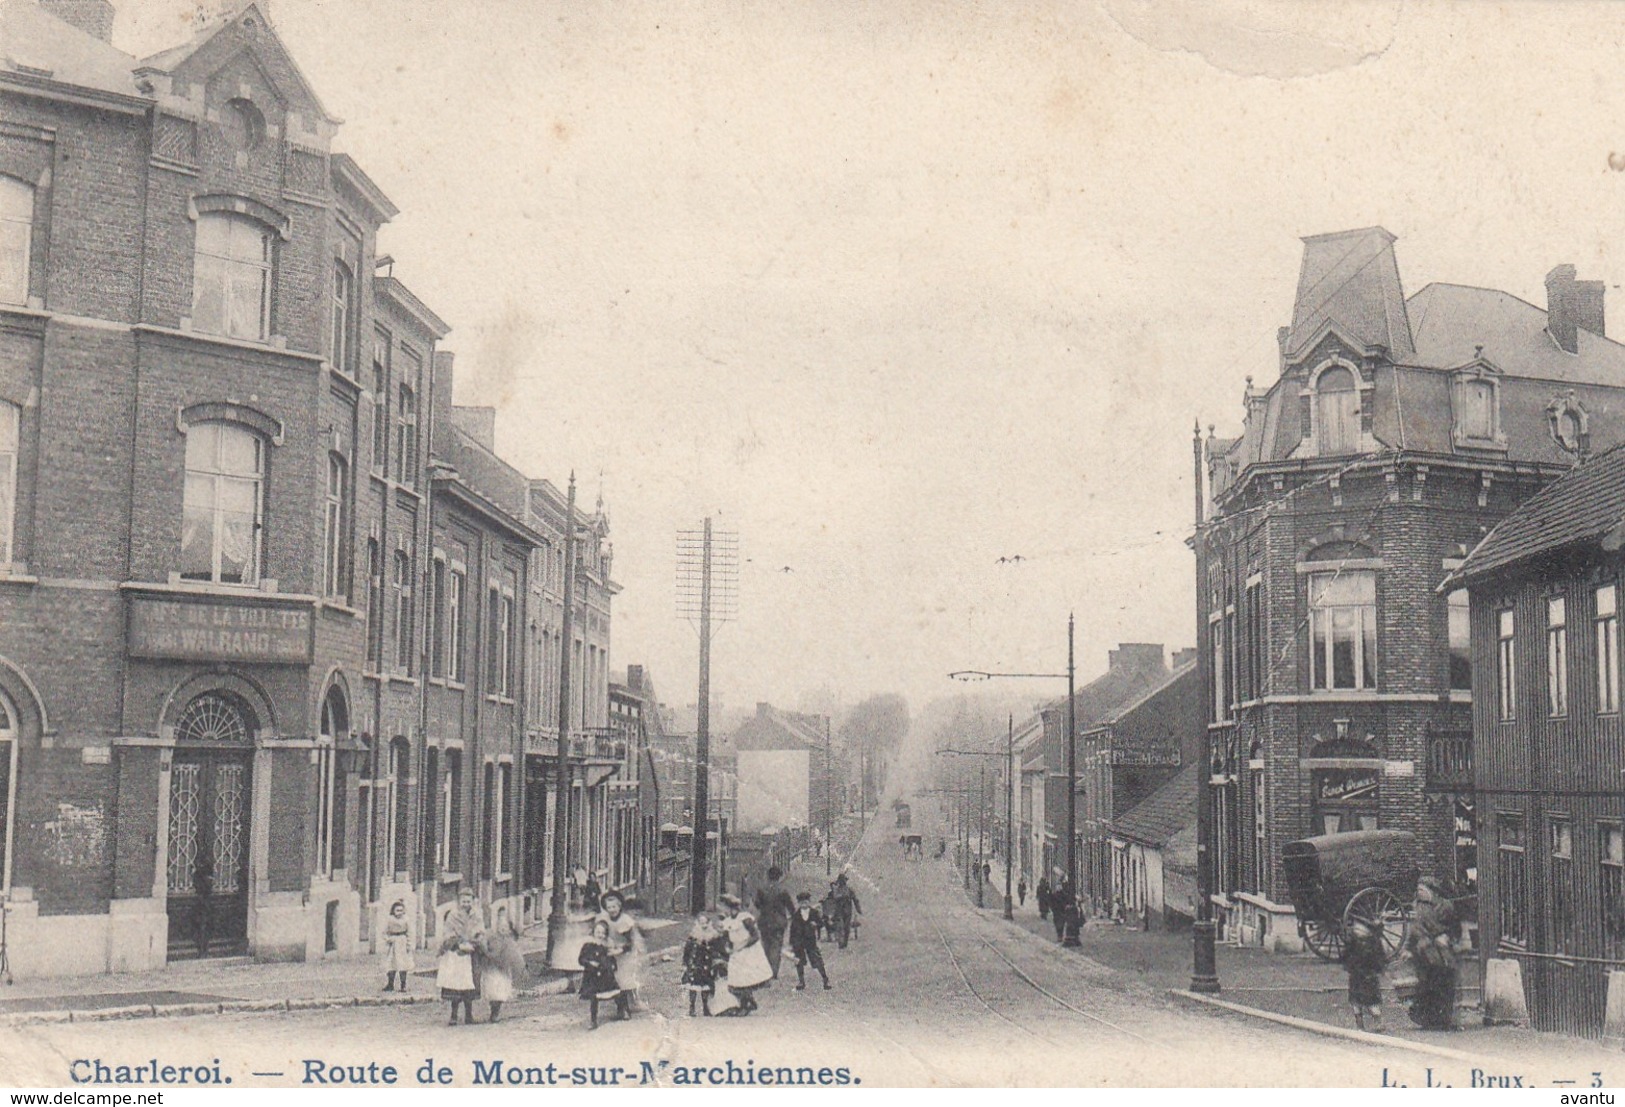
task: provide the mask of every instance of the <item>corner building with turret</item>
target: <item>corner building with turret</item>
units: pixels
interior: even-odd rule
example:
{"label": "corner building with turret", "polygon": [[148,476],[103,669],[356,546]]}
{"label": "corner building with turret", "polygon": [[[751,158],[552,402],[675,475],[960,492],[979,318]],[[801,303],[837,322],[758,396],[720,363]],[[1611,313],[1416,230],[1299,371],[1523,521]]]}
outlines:
{"label": "corner building with turret", "polygon": [[1290,950],[1319,935],[1293,912],[1280,862],[1282,845],[1301,838],[1373,827],[1415,833],[1422,866],[1468,897],[1476,889],[1478,812],[1473,789],[1472,699],[1467,592],[1442,592],[1439,585],[1494,524],[1586,454],[1620,441],[1625,410],[1625,347],[1604,336],[1603,286],[1560,264],[1547,275],[1545,310],[1506,292],[1437,282],[1405,297],[1391,233],[1369,228],[1306,238],[1291,325],[1280,329],[1278,377],[1263,389],[1247,380],[1241,434],[1199,443],[1206,495],[1196,536],[1199,655],[1207,707],[1207,783],[1213,803],[1214,906],[1225,937],[1234,942]]}

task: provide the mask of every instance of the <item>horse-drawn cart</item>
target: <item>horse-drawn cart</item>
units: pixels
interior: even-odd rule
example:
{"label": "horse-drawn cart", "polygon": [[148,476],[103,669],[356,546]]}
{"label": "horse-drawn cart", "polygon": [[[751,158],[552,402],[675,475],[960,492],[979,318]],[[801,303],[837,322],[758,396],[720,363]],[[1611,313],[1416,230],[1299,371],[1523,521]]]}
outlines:
{"label": "horse-drawn cart", "polygon": [[1325,960],[1336,961],[1341,957],[1345,930],[1356,916],[1368,920],[1380,937],[1390,962],[1404,949],[1420,875],[1415,837],[1406,831],[1368,830],[1312,837],[1284,845],[1282,863],[1290,897],[1298,915],[1300,933],[1311,950]]}

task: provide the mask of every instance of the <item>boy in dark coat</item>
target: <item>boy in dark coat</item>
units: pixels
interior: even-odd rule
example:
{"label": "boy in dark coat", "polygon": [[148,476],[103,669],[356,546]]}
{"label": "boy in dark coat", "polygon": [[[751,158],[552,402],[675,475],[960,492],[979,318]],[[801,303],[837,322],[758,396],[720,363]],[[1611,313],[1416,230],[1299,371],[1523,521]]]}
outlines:
{"label": "boy in dark coat", "polygon": [[789,942],[791,950],[795,957],[795,964],[798,980],[795,990],[805,990],[805,969],[809,962],[822,978],[825,991],[832,988],[818,944],[819,934],[824,923],[817,909],[812,906],[810,893],[803,892],[796,895],[796,910],[789,920]]}
{"label": "boy in dark coat", "polygon": [[1052,889],[1047,877],[1041,877],[1036,887],[1036,898],[1040,919],[1048,919],[1052,901]]}

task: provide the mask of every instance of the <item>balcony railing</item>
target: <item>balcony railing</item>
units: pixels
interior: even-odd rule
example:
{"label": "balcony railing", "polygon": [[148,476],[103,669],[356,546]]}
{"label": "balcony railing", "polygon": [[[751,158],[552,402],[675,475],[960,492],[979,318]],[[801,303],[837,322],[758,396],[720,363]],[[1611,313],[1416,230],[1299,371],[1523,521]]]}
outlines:
{"label": "balcony railing", "polygon": [[1427,784],[1438,787],[1471,788],[1473,781],[1473,742],[1470,734],[1440,734],[1431,736],[1428,741],[1427,774]]}

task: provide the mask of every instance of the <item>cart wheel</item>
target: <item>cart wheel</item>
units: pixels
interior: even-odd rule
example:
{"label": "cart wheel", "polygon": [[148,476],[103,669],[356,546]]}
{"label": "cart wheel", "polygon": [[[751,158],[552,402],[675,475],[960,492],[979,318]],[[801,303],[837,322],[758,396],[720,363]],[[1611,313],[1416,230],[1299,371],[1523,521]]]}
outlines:
{"label": "cart wheel", "polygon": [[1397,959],[1404,948],[1411,917],[1411,907],[1388,890],[1380,887],[1370,887],[1359,892],[1348,902],[1343,919],[1345,928],[1354,916],[1358,915],[1374,922],[1383,945],[1387,961],[1391,963]]}
{"label": "cart wheel", "polygon": [[1321,959],[1332,962],[1340,962],[1342,951],[1342,931],[1340,925],[1316,920],[1302,922],[1301,932],[1309,948]]}

